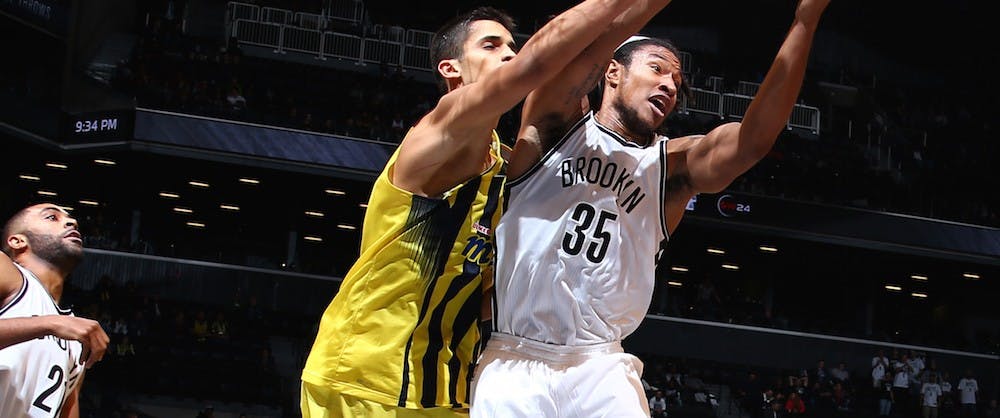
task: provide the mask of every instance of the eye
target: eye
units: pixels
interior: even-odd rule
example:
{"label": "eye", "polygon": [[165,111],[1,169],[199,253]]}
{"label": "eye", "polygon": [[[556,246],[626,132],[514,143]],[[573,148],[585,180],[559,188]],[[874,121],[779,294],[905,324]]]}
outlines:
{"label": "eye", "polygon": [[491,43],[487,43],[483,45],[483,48],[487,50],[492,50],[497,48],[497,46],[495,44]]}
{"label": "eye", "polygon": [[57,218],[55,215],[50,215],[52,214],[45,216],[45,218],[43,219],[52,220],[54,221],[58,219]]}
{"label": "eye", "polygon": [[662,68],[659,64],[651,64],[650,66],[654,71],[658,73],[661,72]]}

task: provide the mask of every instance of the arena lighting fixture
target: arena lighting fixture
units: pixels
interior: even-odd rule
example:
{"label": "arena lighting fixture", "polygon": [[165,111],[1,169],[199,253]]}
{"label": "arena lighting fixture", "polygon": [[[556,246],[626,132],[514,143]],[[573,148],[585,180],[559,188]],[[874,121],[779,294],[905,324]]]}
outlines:
{"label": "arena lighting fixture", "polygon": [[23,180],[32,181],[40,181],[40,177],[33,175],[26,174],[22,174],[18,176],[18,177]]}
{"label": "arena lighting fixture", "polygon": [[105,159],[95,159],[94,162],[100,165],[111,166],[118,164],[114,161]]}
{"label": "arena lighting fixture", "polygon": [[973,273],[963,273],[963,277],[970,279],[980,279],[980,275]]}
{"label": "arena lighting fixture", "polygon": [[315,211],[305,211],[305,215],[314,217],[321,218],[325,216],[325,214],[321,212]]}
{"label": "arena lighting fixture", "polygon": [[915,274],[910,276],[912,279],[920,281],[928,281],[929,279],[927,276],[923,275],[917,275]]}
{"label": "arena lighting fixture", "polygon": [[189,185],[196,187],[207,188],[211,186],[207,183],[199,181],[189,181]]}
{"label": "arena lighting fixture", "polygon": [[323,240],[322,238],[314,236],[303,236],[304,240],[315,242],[322,242]]}
{"label": "arena lighting fixture", "polygon": [[160,192],[159,195],[160,197],[176,199],[179,198],[179,195],[175,193],[169,192]]}
{"label": "arena lighting fixture", "polygon": [[338,223],[337,228],[347,230],[356,230],[357,228],[355,226],[346,224],[339,224]]}
{"label": "arena lighting fixture", "polygon": [[205,228],[206,225],[205,224],[200,222],[189,221],[185,223],[187,224],[185,225],[198,228]]}
{"label": "arena lighting fixture", "polygon": [[64,164],[60,163],[59,163],[50,162],[45,164],[45,166],[50,168],[57,169],[61,169],[63,170],[68,169],[68,166]]}
{"label": "arena lighting fixture", "polygon": [[774,253],[778,252],[778,249],[774,247],[762,245],[763,246],[759,246],[759,249],[764,252],[767,252]]}
{"label": "arena lighting fixture", "polygon": [[99,204],[97,201],[89,200],[79,200],[79,203],[90,206],[99,206]]}
{"label": "arena lighting fixture", "polygon": [[688,272],[689,270],[688,268],[681,266],[672,266],[671,269],[672,271],[679,272]]}
{"label": "arena lighting fixture", "polygon": [[250,184],[255,185],[260,184],[260,181],[255,179],[247,178],[239,178],[239,182],[247,184]]}
{"label": "arena lighting fixture", "polygon": [[328,194],[335,195],[346,195],[346,192],[340,190],[330,189],[325,189],[324,192]]}
{"label": "arena lighting fixture", "polygon": [[670,286],[677,287],[681,287],[684,285],[680,282],[674,281],[669,281],[666,283]]}
{"label": "arena lighting fixture", "polygon": [[902,291],[902,287],[895,285],[885,285],[885,289],[887,290],[894,291]]}
{"label": "arena lighting fixture", "polygon": [[739,266],[732,264],[722,264],[722,268],[730,270],[739,270],[740,268]]}
{"label": "arena lighting fixture", "polygon": [[188,208],[176,207],[174,207],[173,210],[175,212],[188,214],[192,214],[193,212],[193,210]]}
{"label": "arena lighting fixture", "polygon": [[220,209],[232,211],[239,211],[240,209],[238,206],[225,204],[221,204],[220,207]]}
{"label": "arena lighting fixture", "polygon": [[47,196],[57,196],[57,193],[49,191],[41,190],[40,190],[36,192],[38,195]]}
{"label": "arena lighting fixture", "polygon": [[74,209],[73,207],[67,206],[61,206],[62,208],[63,209],[68,212],[72,212]]}
{"label": "arena lighting fixture", "polygon": [[366,203],[361,203],[360,202],[359,207],[364,208],[368,208],[368,204]]}
{"label": "arena lighting fixture", "polygon": [[916,292],[912,292],[911,295],[912,296],[916,298],[926,298],[929,296],[925,293]]}
{"label": "arena lighting fixture", "polygon": [[716,254],[720,255],[725,254],[725,251],[721,249],[711,248],[711,247],[707,249],[708,254],[709,253]]}

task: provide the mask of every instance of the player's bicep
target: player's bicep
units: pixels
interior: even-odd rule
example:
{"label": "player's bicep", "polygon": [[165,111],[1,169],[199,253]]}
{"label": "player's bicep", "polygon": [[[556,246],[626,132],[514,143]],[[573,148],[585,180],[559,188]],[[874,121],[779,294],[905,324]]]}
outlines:
{"label": "player's bicep", "polygon": [[738,139],[740,124],[735,122],[722,125],[712,130],[701,139],[692,144],[686,153],[685,164],[692,188],[697,193],[716,193],[726,188],[734,179],[752,166],[752,162],[739,154]]}
{"label": "player's bicep", "polygon": [[20,272],[6,253],[0,252],[0,306],[2,306],[7,297],[14,293],[21,287],[23,280]]}

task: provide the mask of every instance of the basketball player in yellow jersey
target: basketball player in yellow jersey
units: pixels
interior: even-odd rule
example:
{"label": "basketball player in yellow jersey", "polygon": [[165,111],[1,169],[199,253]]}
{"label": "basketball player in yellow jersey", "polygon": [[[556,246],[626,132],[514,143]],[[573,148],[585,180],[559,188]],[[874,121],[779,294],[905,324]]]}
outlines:
{"label": "basketball player in yellow jersey", "polygon": [[467,415],[469,404],[469,385],[480,342],[479,323],[485,281],[489,287],[494,256],[493,229],[501,213],[504,165],[495,128],[501,116],[520,102],[529,92],[555,76],[592,41],[622,13],[644,0],[586,0],[549,21],[516,54],[510,17],[494,8],[479,8],[457,17],[439,30],[432,40],[431,56],[446,92],[435,107],[410,129],[374,184],[362,233],[361,254],[321,319],[319,330],[302,374],[301,411],[304,417],[374,416],[378,417]]}

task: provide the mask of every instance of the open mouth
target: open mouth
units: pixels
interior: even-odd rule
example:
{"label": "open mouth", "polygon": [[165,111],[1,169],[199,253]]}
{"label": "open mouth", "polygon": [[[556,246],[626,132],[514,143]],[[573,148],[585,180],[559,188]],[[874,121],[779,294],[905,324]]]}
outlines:
{"label": "open mouth", "polygon": [[657,95],[659,96],[654,96],[649,98],[649,102],[653,104],[654,108],[656,108],[661,114],[665,115],[667,107],[667,101],[666,97]]}
{"label": "open mouth", "polygon": [[74,230],[66,234],[64,237],[82,243],[82,236],[79,232]]}

